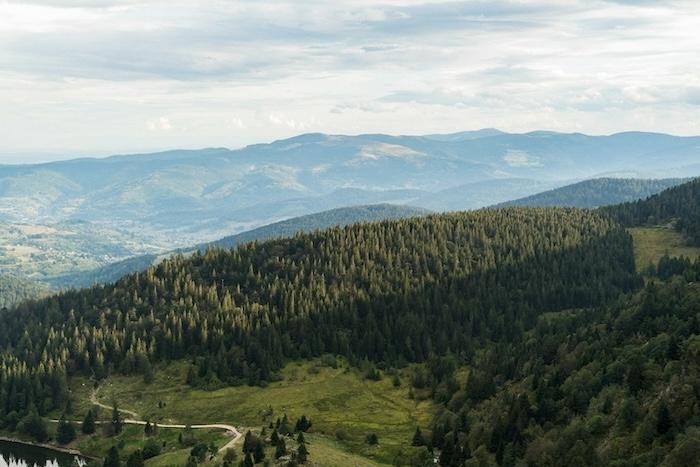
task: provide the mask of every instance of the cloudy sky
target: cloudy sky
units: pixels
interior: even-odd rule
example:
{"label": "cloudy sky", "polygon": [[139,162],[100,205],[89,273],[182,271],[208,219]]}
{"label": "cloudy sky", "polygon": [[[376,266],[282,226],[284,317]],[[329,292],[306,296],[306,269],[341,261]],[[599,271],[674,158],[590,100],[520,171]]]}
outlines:
{"label": "cloudy sky", "polygon": [[481,1],[341,0],[121,1],[113,0],[0,1],[0,162],[188,147],[239,146],[308,132],[421,134],[493,127],[519,132],[537,129],[604,134],[627,130],[647,130],[700,135],[700,2],[693,0],[499,0]]}

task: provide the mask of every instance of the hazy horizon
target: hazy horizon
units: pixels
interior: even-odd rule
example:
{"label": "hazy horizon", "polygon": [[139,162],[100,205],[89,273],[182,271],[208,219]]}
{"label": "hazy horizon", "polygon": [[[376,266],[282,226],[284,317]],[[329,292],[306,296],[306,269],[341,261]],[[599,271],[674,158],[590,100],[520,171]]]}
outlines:
{"label": "hazy horizon", "polygon": [[229,147],[221,145],[197,146],[138,148],[120,150],[116,149],[88,150],[62,150],[41,151],[22,150],[15,152],[10,151],[6,152],[0,149],[0,165],[30,165],[73,160],[78,159],[103,159],[116,156],[134,156],[181,150],[190,150],[194,151],[215,148],[222,148],[230,150],[236,150],[259,144],[270,144],[276,141],[284,140],[315,133],[333,136],[353,137],[374,134],[380,134],[399,137],[449,135],[482,130],[496,130],[508,134],[525,134],[537,132],[548,132],[562,134],[582,134],[586,136],[599,137],[611,136],[624,133],[641,133],[660,134],[679,137],[693,137],[700,136],[700,134],[683,134],[636,130],[632,129],[618,132],[594,134],[582,132],[569,132],[544,129],[535,129],[519,132],[511,132],[496,128],[475,128],[452,132],[442,132],[426,134],[421,133],[409,134],[392,134],[379,132],[373,133],[358,133],[354,134],[336,133],[310,132],[300,133],[284,137],[255,142],[235,147]]}

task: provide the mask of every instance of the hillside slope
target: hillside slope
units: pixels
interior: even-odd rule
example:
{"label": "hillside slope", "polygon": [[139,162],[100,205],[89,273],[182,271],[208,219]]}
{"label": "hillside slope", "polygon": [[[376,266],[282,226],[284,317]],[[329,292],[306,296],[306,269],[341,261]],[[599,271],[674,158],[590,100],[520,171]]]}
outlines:
{"label": "hillside slope", "polygon": [[518,199],[499,204],[495,207],[510,207],[514,206],[533,207],[566,207],[593,208],[617,204],[644,199],[659,192],[688,181],[688,179],[635,179],[597,178],[576,183]]}
{"label": "hillside slope", "polygon": [[481,354],[471,361],[469,379],[465,385],[457,385],[441,399],[446,401],[433,426],[431,445],[438,448],[441,466],[522,465],[544,467],[572,466],[651,466],[674,467],[697,466],[700,453],[700,333],[698,309],[700,290],[695,282],[700,278],[700,262],[663,282],[657,279],[642,291],[595,310],[577,310],[540,316],[536,325],[513,344],[485,346]]}
{"label": "hillside slope", "polygon": [[[664,257],[648,272],[654,276],[642,291],[624,296],[602,308],[543,314],[532,329],[524,333],[518,341],[507,345],[489,345],[471,362],[469,381],[446,396],[443,413],[436,418],[430,444],[440,448],[439,465],[558,466],[562,465],[679,467],[698,464],[700,453],[700,317],[697,304],[700,300],[700,260]],[[692,240],[697,222],[700,193],[698,181],[692,181],[639,201],[599,209],[629,227],[671,222]]]}
{"label": "hillside slope", "polygon": [[[109,368],[133,372],[147,360],[172,359],[195,351],[203,356],[201,377],[205,382],[258,382],[270,378],[285,359],[335,352],[355,359],[424,361],[432,352],[472,351],[478,339],[509,337],[520,326],[527,327],[543,311],[597,304],[637,285],[629,236],[602,217],[590,212],[571,210],[521,210],[515,209],[423,217],[350,226],[258,244],[247,244],[235,250],[211,250],[188,258],[174,257],[143,273],[132,274],[111,285],[60,294],[40,303],[24,305],[0,318],[0,348],[17,349],[18,340],[28,331],[32,349],[3,359],[12,367],[17,357],[32,365],[47,357],[58,370],[71,361],[71,367],[104,376]],[[49,345],[53,351],[44,354],[42,345]]]}
{"label": "hillside slope", "polygon": [[11,308],[25,300],[36,299],[43,297],[49,294],[49,289],[44,286],[28,280],[9,275],[0,275],[0,309],[7,308]]}
{"label": "hillside slope", "polygon": [[700,246],[700,179],[696,179],[691,182],[666,190],[647,199],[623,204],[603,209],[603,211],[624,225],[630,227],[646,225],[670,224],[678,231],[684,234],[691,245]]}

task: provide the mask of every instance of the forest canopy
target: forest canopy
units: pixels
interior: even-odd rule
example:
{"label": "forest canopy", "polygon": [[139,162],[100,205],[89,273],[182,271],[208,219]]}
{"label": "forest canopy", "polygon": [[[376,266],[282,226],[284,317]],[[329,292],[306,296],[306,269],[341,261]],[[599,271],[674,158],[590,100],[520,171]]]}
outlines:
{"label": "forest canopy", "polygon": [[0,415],[27,410],[27,398],[34,399],[41,413],[53,409],[66,398],[64,378],[77,373],[103,378],[112,372],[147,372],[156,361],[190,358],[195,362],[189,383],[205,387],[243,383],[256,384],[271,379],[286,360],[336,353],[355,361],[366,359],[394,364],[425,361],[430,355],[459,354],[471,356],[483,341],[513,341],[535,325],[538,316],[546,312],[599,305],[641,284],[633,268],[631,237],[609,219],[593,212],[570,209],[505,209],[432,216],[354,225],[267,242],[247,244],[233,250],[213,249],[189,258],[175,257],[145,271],[128,276],[114,284],[63,293],[38,302],[30,302],[0,316],[1,380]]}

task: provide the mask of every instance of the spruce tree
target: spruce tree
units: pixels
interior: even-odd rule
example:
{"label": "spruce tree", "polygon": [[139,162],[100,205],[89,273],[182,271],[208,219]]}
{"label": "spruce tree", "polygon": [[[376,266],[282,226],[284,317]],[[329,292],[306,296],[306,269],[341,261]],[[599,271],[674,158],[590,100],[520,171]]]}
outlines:
{"label": "spruce tree", "polygon": [[305,443],[301,443],[298,448],[297,450],[297,454],[296,458],[298,463],[303,464],[307,463],[308,455],[309,453]]}
{"label": "spruce tree", "polygon": [[424,446],[425,444],[425,440],[419,427],[417,427],[414,435],[412,441],[412,446]]}
{"label": "spruce tree", "polygon": [[103,463],[103,467],[121,467],[121,463],[120,456],[119,452],[116,446],[112,446],[109,450],[105,458]]}
{"label": "spruce tree", "polygon": [[93,409],[89,409],[87,412],[82,424],[81,431],[82,429],[83,434],[93,434],[95,431],[95,414]]}
{"label": "spruce tree", "polygon": [[285,440],[281,438],[276,447],[275,454],[275,458],[278,459],[286,455],[287,453],[286,445]]}
{"label": "spruce tree", "polygon": [[71,422],[67,421],[65,414],[64,414],[59,421],[56,434],[56,439],[58,443],[64,445],[68,444],[73,441],[76,437],[76,432],[75,428]]}
{"label": "spruce tree", "polygon": [[113,406],[111,422],[114,434],[118,434],[121,433],[123,426],[123,421],[116,402],[115,402]]}
{"label": "spruce tree", "polygon": [[673,423],[670,412],[666,403],[662,401],[657,410],[657,423],[656,421],[657,432],[661,435],[665,435],[672,429]]}
{"label": "spruce tree", "polygon": [[250,453],[254,450],[255,446],[255,440],[254,436],[250,430],[248,430],[245,435],[242,450],[245,453]]}
{"label": "spruce tree", "polygon": [[253,456],[255,463],[259,463],[263,461],[265,459],[265,455],[264,446],[263,444],[259,439],[255,444],[253,452]]}

